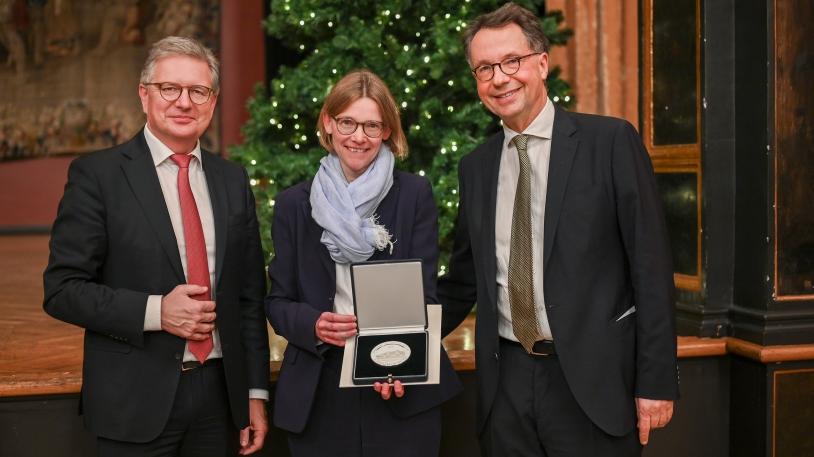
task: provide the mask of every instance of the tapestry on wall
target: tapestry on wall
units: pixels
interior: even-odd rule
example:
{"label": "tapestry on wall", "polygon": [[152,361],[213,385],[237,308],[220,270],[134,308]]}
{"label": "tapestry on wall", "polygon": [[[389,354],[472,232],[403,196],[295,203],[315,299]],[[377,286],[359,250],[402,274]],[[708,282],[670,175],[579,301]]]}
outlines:
{"label": "tapestry on wall", "polygon": [[[83,153],[111,146],[126,141],[142,128],[145,122],[138,96],[139,75],[150,44],[163,37],[172,35],[192,37],[200,40],[217,52],[219,41],[219,0],[0,0],[0,88],[0,161]],[[212,124],[202,141],[202,146],[211,151],[219,151],[219,116],[217,110]]]}

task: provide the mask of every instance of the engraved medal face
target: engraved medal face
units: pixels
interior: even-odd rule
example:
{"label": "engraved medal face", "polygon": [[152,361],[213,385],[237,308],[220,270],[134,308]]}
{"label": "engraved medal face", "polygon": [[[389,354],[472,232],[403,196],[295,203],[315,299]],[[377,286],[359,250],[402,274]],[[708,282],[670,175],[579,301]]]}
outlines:
{"label": "engraved medal face", "polygon": [[399,365],[408,360],[411,354],[411,350],[409,346],[399,341],[386,341],[375,346],[371,351],[370,356],[373,361],[380,366],[390,367]]}

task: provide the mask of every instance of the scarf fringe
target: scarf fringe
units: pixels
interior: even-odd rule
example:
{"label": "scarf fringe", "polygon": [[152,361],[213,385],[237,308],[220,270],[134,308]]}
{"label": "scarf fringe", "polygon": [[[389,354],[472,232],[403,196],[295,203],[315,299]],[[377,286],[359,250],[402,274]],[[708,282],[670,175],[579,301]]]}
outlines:
{"label": "scarf fringe", "polygon": [[373,227],[372,227],[374,238],[374,245],[376,250],[383,250],[389,247],[389,253],[392,255],[394,243],[392,240],[392,236],[383,224],[382,226],[378,220],[378,216],[375,215],[370,218]]}

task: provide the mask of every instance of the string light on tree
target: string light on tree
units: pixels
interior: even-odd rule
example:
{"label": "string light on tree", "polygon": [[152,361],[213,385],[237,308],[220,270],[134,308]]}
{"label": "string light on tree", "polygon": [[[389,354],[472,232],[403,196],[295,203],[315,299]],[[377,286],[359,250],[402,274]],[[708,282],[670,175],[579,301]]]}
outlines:
{"label": "string light on tree", "polygon": [[[259,202],[258,215],[265,250],[271,250],[269,225],[274,208],[274,196],[282,190],[311,177],[325,151],[319,143],[319,132],[309,133],[317,123],[321,102],[340,77],[353,68],[369,68],[381,77],[397,96],[403,125],[409,132],[410,155],[398,167],[425,175],[432,182],[439,210],[440,260],[448,257],[458,198],[457,183],[457,165],[460,157],[500,128],[500,124],[479,102],[463,51],[460,31],[476,16],[497,6],[493,0],[469,0],[447,3],[439,13],[438,3],[382,0],[368,7],[371,11],[360,11],[357,2],[320,3],[313,0],[270,0],[272,14],[265,20],[264,27],[285,49],[281,54],[290,65],[284,65],[249,104],[250,121],[243,127],[245,143],[229,149],[231,158],[244,164],[255,184],[252,188]],[[568,88],[553,68],[547,82],[552,99],[557,97],[557,103],[574,103]],[[553,14],[542,21],[554,46],[564,43],[568,36],[555,29],[563,17]],[[542,11],[544,0],[527,0],[523,5]]]}

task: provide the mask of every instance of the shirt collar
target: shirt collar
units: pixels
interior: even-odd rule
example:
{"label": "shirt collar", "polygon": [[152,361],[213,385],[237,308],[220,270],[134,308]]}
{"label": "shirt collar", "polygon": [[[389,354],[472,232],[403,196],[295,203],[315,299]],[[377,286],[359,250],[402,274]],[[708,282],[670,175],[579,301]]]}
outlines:
{"label": "shirt collar", "polygon": [[523,132],[516,132],[504,124],[503,126],[504,134],[504,147],[510,143],[513,138],[521,133],[540,138],[551,139],[553,130],[553,125],[555,114],[555,109],[551,100],[547,97],[545,105],[543,109]]}
{"label": "shirt collar", "polygon": [[[157,167],[175,153],[162,142],[150,131],[149,127],[145,123],[144,135],[155,166]],[[201,164],[201,156],[200,141],[198,141],[191,153],[197,160]]]}

